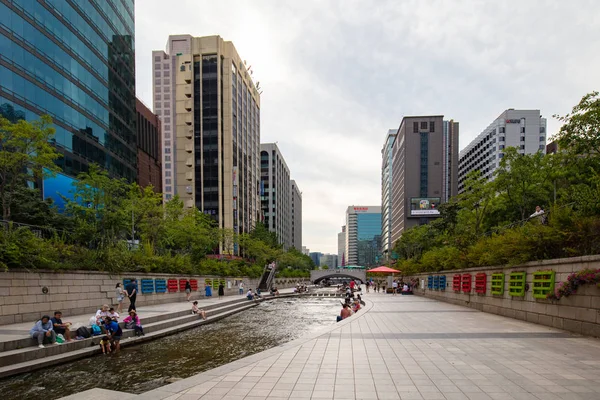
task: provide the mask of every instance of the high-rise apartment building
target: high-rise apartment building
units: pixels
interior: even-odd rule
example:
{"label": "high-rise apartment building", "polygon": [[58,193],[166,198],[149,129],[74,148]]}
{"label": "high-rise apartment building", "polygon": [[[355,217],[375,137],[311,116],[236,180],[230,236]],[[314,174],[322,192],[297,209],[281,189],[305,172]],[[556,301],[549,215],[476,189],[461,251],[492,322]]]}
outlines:
{"label": "high-rise apartment building", "polygon": [[346,265],[345,259],[346,247],[346,227],[345,224],[342,228],[341,232],[338,233],[338,262],[341,267],[342,267]]}
{"label": "high-rise apartment building", "polygon": [[[260,216],[259,186],[260,182],[259,150],[260,136],[260,96],[248,70],[231,42],[225,41],[219,36],[186,38],[180,47],[184,48],[189,39],[189,52],[177,51],[172,41],[174,56],[170,61],[175,75],[171,75],[171,94],[175,99],[175,106],[168,115],[172,118],[169,122],[175,125],[175,142],[171,144],[171,152],[175,165],[171,175],[175,175],[174,193],[178,194],[187,208],[196,207],[215,220],[220,228],[230,229],[235,233],[248,232],[253,229]],[[166,180],[169,166],[165,158],[165,191],[169,186]],[[164,117],[165,142],[167,121]],[[238,252],[236,244],[232,251]],[[165,157],[168,150],[165,144]]]}
{"label": "high-rise apartment building", "polygon": [[392,148],[391,232],[391,240],[389,244],[392,248],[401,235],[403,231],[411,227],[427,223],[431,218],[439,215],[437,208],[441,202],[445,202],[452,196],[457,194],[458,168],[458,149],[459,123],[452,121],[444,121],[443,116],[418,116],[404,117],[397,132]]}
{"label": "high-rise apartment building", "polygon": [[163,185],[163,200],[168,202],[176,193],[176,126],[175,122],[176,114],[175,90],[176,86],[176,61],[178,55],[190,54],[192,47],[192,35],[172,35],[168,38],[165,51],[161,50],[153,51],[152,55],[153,63],[153,110],[160,118],[162,122],[162,141],[161,145],[163,173],[162,179]]}
{"label": "high-rise apartment building", "polygon": [[481,175],[492,181],[494,171],[498,167],[506,147],[517,147],[519,154],[533,154],[537,152],[546,152],[546,119],[541,117],[540,110],[522,110],[508,109],[503,112],[467,146],[460,152],[459,171],[459,194],[464,191],[464,183],[470,171],[480,171]]}
{"label": "high-rise apartment building", "polygon": [[310,253],[310,248],[309,250],[306,246],[302,246],[301,252],[305,255],[309,255]]}
{"label": "high-rise apartment building", "polygon": [[262,143],[260,147],[261,172],[260,181],[261,208],[265,224],[270,231],[276,233],[280,243],[287,249],[292,246],[292,212],[291,207],[292,189],[289,169],[276,143]]}
{"label": "high-rise apartment building", "polygon": [[291,201],[292,199],[291,208],[291,244],[295,249],[300,251],[302,247],[302,194],[295,180],[291,180]]}
{"label": "high-rise apartment building", "polygon": [[155,114],[138,99],[136,99],[137,125],[137,182],[142,188],[151,185],[156,193],[162,193],[161,143],[161,125],[159,117]]}
{"label": "high-rise apartment building", "polygon": [[381,247],[381,206],[348,206],[346,213],[346,243],[345,247],[347,252],[345,264],[349,265],[369,267],[378,264],[381,260],[380,245]]}
{"label": "high-rise apartment building", "polygon": [[392,188],[392,165],[393,161],[392,154],[392,148],[396,135],[397,129],[388,130],[384,146],[382,150],[382,180],[381,184],[382,190],[382,203],[381,208],[382,212],[381,221],[382,219],[381,236],[381,251],[384,258],[390,257],[393,246],[391,242],[391,212],[392,198],[391,194]]}
{"label": "high-rise apartment building", "polygon": [[[41,1],[12,0],[0,2],[0,114],[9,119],[36,119],[43,114],[49,114],[54,121],[56,149],[64,156],[56,161],[66,176],[73,177],[87,170],[90,163],[95,163],[107,170],[112,176],[125,178],[134,183],[137,176],[136,117],[134,47],[134,0],[74,1]],[[65,195],[70,191],[72,179],[65,179],[66,185],[55,188]]]}

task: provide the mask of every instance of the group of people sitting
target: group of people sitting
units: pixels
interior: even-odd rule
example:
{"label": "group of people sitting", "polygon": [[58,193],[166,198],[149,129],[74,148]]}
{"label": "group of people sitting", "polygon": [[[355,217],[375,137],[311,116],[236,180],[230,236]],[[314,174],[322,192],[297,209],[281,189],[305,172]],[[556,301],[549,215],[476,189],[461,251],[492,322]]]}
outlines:
{"label": "group of people sitting", "polygon": [[46,315],[42,316],[42,318],[36,322],[30,331],[30,335],[33,339],[37,339],[38,347],[44,348],[44,342],[51,344],[59,344],[65,341],[71,342],[72,341],[70,329],[71,323],[62,321],[62,311],[55,311],[53,319]]}
{"label": "group of people sitting", "polygon": [[[108,354],[113,351],[120,351],[120,341],[123,335],[123,331],[119,323],[119,315],[114,308],[105,304],[96,312],[95,316],[90,318],[90,325],[93,336],[98,336],[104,334],[99,344],[103,354]],[[136,336],[144,336],[144,331],[139,317],[135,309],[131,309],[128,313],[129,315],[123,319],[125,329],[133,329]]]}
{"label": "group of people sitting", "polygon": [[302,293],[308,291],[308,287],[306,285],[302,284],[296,284],[296,285],[294,289],[294,293]]}
{"label": "group of people sitting", "polygon": [[260,299],[262,298],[260,289],[258,288],[253,292],[251,288],[249,288],[246,294],[247,299],[250,300]]}
{"label": "group of people sitting", "polygon": [[355,297],[353,293],[351,296],[346,296],[345,301],[342,305],[342,309],[340,313],[337,317],[337,322],[341,321],[347,318],[360,310],[362,305],[364,304],[359,293]]}

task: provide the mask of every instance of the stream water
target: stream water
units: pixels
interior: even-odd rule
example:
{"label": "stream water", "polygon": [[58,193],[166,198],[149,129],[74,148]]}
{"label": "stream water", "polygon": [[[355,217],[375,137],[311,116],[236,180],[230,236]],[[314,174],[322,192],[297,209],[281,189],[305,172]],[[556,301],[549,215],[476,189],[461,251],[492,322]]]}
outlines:
{"label": "stream water", "polygon": [[6,399],[23,400],[36,398],[51,400],[96,387],[139,394],[167,384],[170,378],[185,378],[290,341],[332,325],[339,310],[339,299],[317,298],[278,299],[262,303],[251,309],[216,322],[167,337],[135,346],[123,348],[120,353],[105,356],[99,355],[9,378],[0,381],[0,392]]}

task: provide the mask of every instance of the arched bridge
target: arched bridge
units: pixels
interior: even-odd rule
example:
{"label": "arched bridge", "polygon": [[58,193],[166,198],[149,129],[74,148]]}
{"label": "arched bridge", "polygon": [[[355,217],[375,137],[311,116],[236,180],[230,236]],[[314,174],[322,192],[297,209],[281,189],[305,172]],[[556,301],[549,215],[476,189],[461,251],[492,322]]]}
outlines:
{"label": "arched bridge", "polygon": [[340,269],[316,270],[311,270],[311,282],[315,283],[319,283],[321,280],[329,278],[347,278],[348,280],[353,279],[360,280],[363,284],[366,280],[366,271],[363,269],[354,269],[338,268]]}

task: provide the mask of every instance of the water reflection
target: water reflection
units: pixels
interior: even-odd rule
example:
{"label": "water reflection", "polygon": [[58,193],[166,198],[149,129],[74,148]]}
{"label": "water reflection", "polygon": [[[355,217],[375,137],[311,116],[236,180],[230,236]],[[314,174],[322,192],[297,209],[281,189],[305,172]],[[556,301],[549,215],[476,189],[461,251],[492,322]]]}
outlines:
{"label": "water reflection", "polygon": [[219,366],[273,347],[334,324],[340,300],[320,298],[304,298],[300,299],[284,299],[263,303],[252,309],[217,322],[144,344],[123,349],[120,354],[105,356],[100,355],[26,374],[0,381],[0,392],[14,400],[40,398],[51,400],[96,387],[138,394],[165,385],[172,378],[184,378]]}

